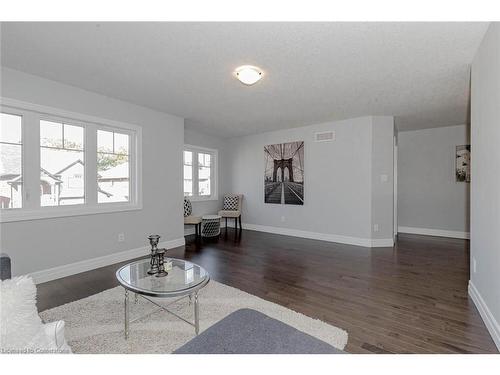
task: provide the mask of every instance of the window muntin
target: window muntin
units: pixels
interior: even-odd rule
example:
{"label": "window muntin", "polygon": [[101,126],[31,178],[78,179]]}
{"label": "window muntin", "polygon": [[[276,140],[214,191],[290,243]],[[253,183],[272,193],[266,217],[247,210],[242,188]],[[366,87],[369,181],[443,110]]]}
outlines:
{"label": "window muntin", "polygon": [[98,203],[118,202],[130,202],[130,168],[129,161],[130,135],[115,131],[101,130],[97,130],[97,179],[98,183],[97,200]]}
{"label": "window muntin", "polygon": [[22,136],[22,116],[2,112],[0,115],[0,208],[4,209],[15,208],[22,208],[23,202],[23,192],[22,159],[23,149]]}
{"label": "window muntin", "polygon": [[85,187],[84,172],[85,174],[84,135],[84,127],[64,123],[45,120],[40,120],[40,207],[85,204]]}

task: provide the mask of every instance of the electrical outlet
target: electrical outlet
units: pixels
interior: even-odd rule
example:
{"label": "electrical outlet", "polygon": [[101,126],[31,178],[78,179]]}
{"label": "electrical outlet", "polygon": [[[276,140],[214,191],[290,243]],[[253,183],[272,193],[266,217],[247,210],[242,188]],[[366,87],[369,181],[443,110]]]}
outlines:
{"label": "electrical outlet", "polygon": [[379,232],[379,226],[378,224],[374,224],[373,227],[373,231],[375,232]]}
{"label": "electrical outlet", "polygon": [[118,236],[118,242],[124,242],[125,238],[124,233],[119,233]]}
{"label": "electrical outlet", "polygon": [[285,222],[286,220],[285,216],[281,216],[281,222]]}
{"label": "electrical outlet", "polygon": [[476,259],[474,258],[472,258],[472,263],[473,273],[476,273]]}

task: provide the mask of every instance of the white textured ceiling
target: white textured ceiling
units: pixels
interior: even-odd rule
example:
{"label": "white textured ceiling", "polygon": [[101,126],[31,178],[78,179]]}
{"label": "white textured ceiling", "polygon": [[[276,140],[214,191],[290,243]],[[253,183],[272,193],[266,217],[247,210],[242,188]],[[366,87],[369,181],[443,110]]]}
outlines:
{"label": "white textured ceiling", "polygon": [[[403,130],[459,124],[466,122],[469,66],[487,27],[486,23],[75,23],[1,23],[1,65],[76,86],[186,118],[187,127],[223,137],[229,137],[367,115],[395,115],[398,129]],[[245,64],[257,65],[265,71],[265,77],[255,86],[247,87],[235,80],[231,73],[236,67]]]}

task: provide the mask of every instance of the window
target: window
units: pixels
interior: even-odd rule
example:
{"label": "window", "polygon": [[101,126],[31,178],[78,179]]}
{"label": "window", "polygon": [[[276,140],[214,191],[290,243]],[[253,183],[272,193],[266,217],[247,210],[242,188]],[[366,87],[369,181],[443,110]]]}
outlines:
{"label": "window", "polygon": [[112,131],[97,130],[97,163],[98,195],[98,203],[113,202],[128,202],[130,197],[129,182],[130,173],[129,166],[129,135]]}
{"label": "window", "polygon": [[192,200],[213,200],[218,199],[217,194],[217,183],[216,179],[217,175],[217,158],[218,154],[217,150],[203,148],[194,146],[186,145],[184,150],[183,157],[184,185],[184,195],[191,197]]}
{"label": "window", "polygon": [[1,113],[0,124],[0,208],[4,209],[13,208],[22,208],[22,190],[23,186],[22,171],[22,116],[5,113]]}
{"label": "window", "polygon": [[198,152],[198,196],[211,196],[211,154]]}
{"label": "window", "polygon": [[105,212],[134,210],[142,208],[141,168],[141,146],[142,132],[139,126],[111,121],[4,98],[0,98],[0,196],[1,222],[38,219],[53,217],[81,215]]}
{"label": "window", "polygon": [[62,205],[85,204],[85,199],[84,172],[85,168],[84,161],[84,128],[80,126],[76,126],[63,123],[41,120],[40,123],[40,206],[57,206]]}
{"label": "window", "polygon": [[193,158],[193,152],[191,151],[184,151],[184,196],[193,196],[193,162],[192,164]]}

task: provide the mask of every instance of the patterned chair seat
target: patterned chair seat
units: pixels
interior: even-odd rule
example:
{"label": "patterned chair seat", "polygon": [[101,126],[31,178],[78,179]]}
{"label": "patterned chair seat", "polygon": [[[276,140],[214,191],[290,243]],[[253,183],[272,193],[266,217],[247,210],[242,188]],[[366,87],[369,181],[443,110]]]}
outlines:
{"label": "patterned chair seat", "polygon": [[219,216],[232,218],[236,218],[240,216],[241,215],[241,211],[224,210],[220,210],[218,213]]}
{"label": "patterned chair seat", "polygon": [[201,223],[201,221],[202,221],[200,217],[190,215],[185,217],[184,218],[184,224],[189,225],[193,225]]}

